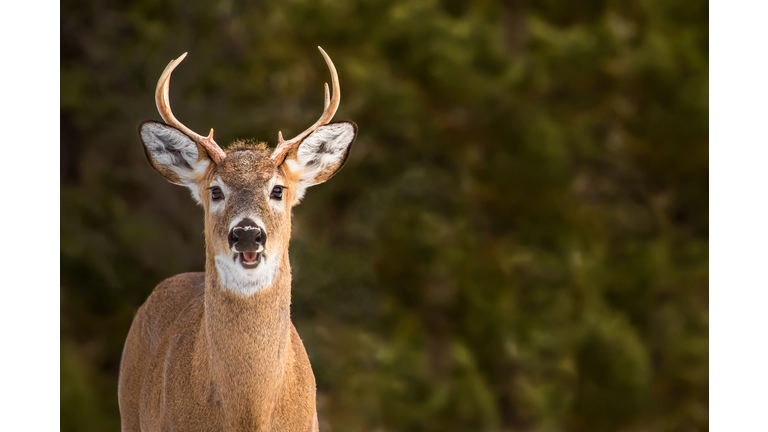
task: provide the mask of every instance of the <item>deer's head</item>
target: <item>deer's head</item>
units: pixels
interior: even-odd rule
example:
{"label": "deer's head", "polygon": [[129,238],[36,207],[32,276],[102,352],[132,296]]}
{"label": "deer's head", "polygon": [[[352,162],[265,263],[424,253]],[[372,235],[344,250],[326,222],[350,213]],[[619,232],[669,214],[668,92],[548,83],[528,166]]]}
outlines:
{"label": "deer's head", "polygon": [[166,124],[148,120],[140,125],[139,131],[149,163],[171,183],[187,186],[205,211],[205,234],[208,265],[214,265],[224,288],[243,295],[249,295],[271,285],[282,262],[286,260],[291,228],[291,209],[303,196],[308,187],[325,182],[345,164],[358,127],[352,122],[330,122],[339,105],[340,89],[336,69],[327,54],[320,49],[331,72],[333,87],[333,98],[325,84],[325,110],[317,122],[298,136],[286,142],[278,132],[278,146],[272,151],[263,143],[236,142],[225,152],[213,141],[213,129],[206,138],[195,133],[176,120],[171,111],[168,98],[169,79],[172,71],[184,59],[185,54],[168,64],[158,83],[155,95],[158,109]]}

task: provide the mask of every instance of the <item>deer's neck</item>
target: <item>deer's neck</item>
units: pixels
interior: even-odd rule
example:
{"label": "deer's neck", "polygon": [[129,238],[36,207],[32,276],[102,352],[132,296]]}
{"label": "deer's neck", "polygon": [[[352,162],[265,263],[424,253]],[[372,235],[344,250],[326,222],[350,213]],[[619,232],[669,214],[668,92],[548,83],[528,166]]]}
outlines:
{"label": "deer's neck", "polygon": [[247,428],[251,425],[269,424],[275,404],[284,384],[284,365],[290,362],[291,350],[290,294],[291,276],[287,250],[282,257],[279,268],[272,284],[249,296],[244,296],[223,288],[213,260],[209,259],[206,266],[206,280],[204,330],[214,396],[220,402],[225,421],[237,419],[238,424],[232,424],[232,429]]}

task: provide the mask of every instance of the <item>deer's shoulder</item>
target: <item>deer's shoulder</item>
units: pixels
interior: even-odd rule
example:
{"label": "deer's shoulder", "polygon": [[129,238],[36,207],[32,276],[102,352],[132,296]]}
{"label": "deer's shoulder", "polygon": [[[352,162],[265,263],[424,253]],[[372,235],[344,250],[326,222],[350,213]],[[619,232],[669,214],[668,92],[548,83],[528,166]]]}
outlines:
{"label": "deer's shoulder", "polygon": [[159,327],[164,328],[176,320],[179,315],[191,308],[202,307],[205,285],[205,274],[201,272],[185,273],[173,276],[160,282],[139,310],[138,315],[147,320],[147,324],[155,328]]}

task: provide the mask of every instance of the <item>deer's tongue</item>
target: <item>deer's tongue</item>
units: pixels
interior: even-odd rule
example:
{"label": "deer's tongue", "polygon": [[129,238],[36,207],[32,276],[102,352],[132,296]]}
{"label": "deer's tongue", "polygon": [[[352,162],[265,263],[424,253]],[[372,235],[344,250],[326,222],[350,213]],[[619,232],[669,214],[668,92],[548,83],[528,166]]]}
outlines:
{"label": "deer's tongue", "polygon": [[243,261],[250,264],[251,263],[255,262],[258,258],[258,252],[242,252]]}

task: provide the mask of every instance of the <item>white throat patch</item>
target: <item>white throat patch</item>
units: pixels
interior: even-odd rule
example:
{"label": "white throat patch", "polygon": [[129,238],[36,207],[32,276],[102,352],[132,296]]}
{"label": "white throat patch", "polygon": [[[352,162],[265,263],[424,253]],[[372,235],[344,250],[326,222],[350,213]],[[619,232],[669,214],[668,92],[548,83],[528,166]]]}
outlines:
{"label": "white throat patch", "polygon": [[237,294],[244,296],[250,296],[272,285],[280,264],[280,256],[267,257],[262,255],[262,261],[255,269],[244,269],[232,256],[216,255],[215,259],[216,267],[218,271],[222,287]]}

